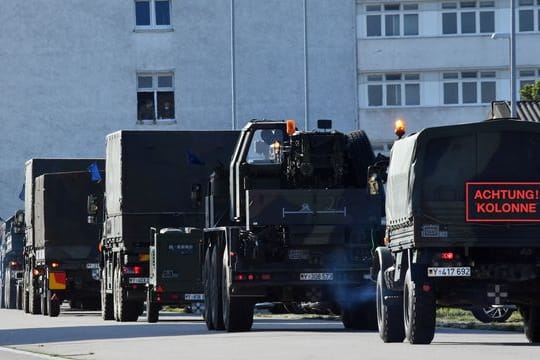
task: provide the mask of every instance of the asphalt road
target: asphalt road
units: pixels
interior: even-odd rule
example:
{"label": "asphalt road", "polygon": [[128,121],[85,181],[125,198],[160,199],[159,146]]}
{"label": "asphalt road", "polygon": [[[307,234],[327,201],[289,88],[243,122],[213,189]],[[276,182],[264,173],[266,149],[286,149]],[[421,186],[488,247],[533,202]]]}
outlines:
{"label": "asphalt road", "polygon": [[160,323],[148,324],[141,319],[138,323],[119,323],[112,321],[103,322],[96,312],[83,312],[65,311],[57,318],[25,314],[15,310],[0,310],[0,360],[65,359],[113,360],[140,359],[157,360],[168,359],[281,360],[292,359],[296,360],[381,359],[479,360],[510,359],[515,360],[538,359],[540,355],[540,346],[530,345],[522,333],[500,332],[438,328],[432,345],[384,344],[375,332],[362,332],[346,331],[339,321],[272,318],[256,318],[253,331],[244,333],[209,332],[200,318],[177,314],[162,314]]}

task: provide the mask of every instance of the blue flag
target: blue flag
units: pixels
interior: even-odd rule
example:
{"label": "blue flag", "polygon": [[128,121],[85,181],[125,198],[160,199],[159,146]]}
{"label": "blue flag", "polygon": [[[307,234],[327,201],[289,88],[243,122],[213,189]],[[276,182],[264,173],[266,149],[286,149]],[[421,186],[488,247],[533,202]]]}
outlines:
{"label": "blue flag", "polygon": [[19,194],[19,199],[23,201],[25,200],[25,183],[23,183],[22,186],[21,190]]}
{"label": "blue flag", "polygon": [[95,162],[90,165],[87,168],[91,175],[91,180],[95,182],[99,182],[102,180],[97,163]]}
{"label": "blue flag", "polygon": [[205,165],[205,163],[199,159],[196,155],[188,150],[187,153],[187,159],[189,163],[189,164],[196,165]]}

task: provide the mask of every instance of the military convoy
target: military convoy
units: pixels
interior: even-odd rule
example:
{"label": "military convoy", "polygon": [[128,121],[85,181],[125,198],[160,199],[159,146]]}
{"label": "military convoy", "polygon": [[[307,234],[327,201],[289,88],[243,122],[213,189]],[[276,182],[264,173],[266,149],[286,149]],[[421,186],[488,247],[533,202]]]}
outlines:
{"label": "military convoy", "polygon": [[2,306],[58,316],[62,300],[70,300],[73,307],[101,309],[103,320],[136,321],[146,310],[147,322],[157,322],[162,306],[186,306],[203,311],[208,330],[247,331],[252,327],[255,302],[271,302],[283,305],[316,301],[340,312],[345,328],[378,330],[383,342],[430,343],[434,337],[437,306],[519,309],[524,321],[525,335],[530,342],[540,342],[540,243],[536,242],[540,223],[540,139],[540,124],[507,120],[428,128],[406,137],[401,127],[389,159],[374,156],[368,137],[361,130],[346,134],[331,130],[331,121],[321,120],[317,131],[299,132],[293,121],[251,121],[240,131],[120,131],[107,136],[106,161],[95,159],[32,159],[26,163],[25,208],[1,226]]}
{"label": "military convoy", "polygon": [[434,339],[436,306],[462,306],[517,305],[523,317],[526,337],[532,342],[540,342],[540,243],[537,236],[540,231],[540,183],[534,181],[540,178],[540,126],[536,123],[511,120],[495,120],[477,123],[429,128],[394,142],[388,172],[386,210],[386,246],[377,248],[373,269],[377,276],[377,313],[380,335],[384,342],[401,342],[405,339],[414,344],[428,344]]}
{"label": "military convoy", "polygon": [[18,210],[15,215],[7,219],[0,227],[0,285],[1,289],[0,300],[0,308],[15,309],[21,308],[21,287],[23,259],[24,227],[24,210]]}

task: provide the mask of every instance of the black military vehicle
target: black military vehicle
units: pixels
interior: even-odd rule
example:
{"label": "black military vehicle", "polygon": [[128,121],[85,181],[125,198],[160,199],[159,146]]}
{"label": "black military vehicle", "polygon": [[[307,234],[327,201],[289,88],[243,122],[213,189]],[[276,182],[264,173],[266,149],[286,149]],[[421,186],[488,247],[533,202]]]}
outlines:
{"label": "black military vehicle", "polygon": [[[228,162],[238,133],[233,131],[120,131],[107,135],[106,159],[107,175],[106,185],[105,220],[103,225],[101,267],[101,291],[102,315],[105,320],[136,321],[144,309],[143,303],[147,300],[149,321],[157,321],[158,309],[165,304],[183,304],[201,301],[202,292],[200,280],[201,267],[193,265],[200,260],[200,247],[192,237],[196,232],[187,233],[172,229],[189,227],[204,228],[204,211],[203,190],[209,174],[216,168]],[[149,280],[149,250],[153,243],[155,248],[155,271],[161,271]],[[172,250],[165,257],[163,251],[168,252],[168,244],[165,249],[160,246],[162,242],[171,242]],[[181,279],[193,279],[187,283]]]}
{"label": "black military vehicle", "polygon": [[215,172],[210,179],[207,201],[207,222],[205,230],[205,258],[204,262],[205,318],[208,329],[225,329],[229,331],[246,331],[252,327],[254,304],[258,302],[327,302],[341,309],[343,322],[346,328],[369,329],[376,328],[374,284],[370,277],[372,253],[377,245],[382,244],[381,217],[383,213],[384,196],[381,187],[373,186],[370,193],[367,188],[367,169],[375,160],[369,140],[362,130],[347,135],[331,130],[331,120],[319,121],[320,131],[308,132],[297,131],[293,121],[251,121],[243,128],[227,171]]}
{"label": "black military vehicle", "polygon": [[7,219],[0,227],[0,283],[1,289],[0,308],[14,309],[20,307],[20,293],[17,297],[18,282],[22,280],[23,273],[22,269],[23,261],[24,227],[24,210],[18,210],[15,215]]}
{"label": "black military vehicle", "polygon": [[406,337],[411,344],[431,343],[435,331],[436,309],[438,305],[458,307],[501,305],[517,305],[523,315],[526,335],[530,342],[540,342],[540,244],[538,240],[540,213],[540,124],[506,119],[467,124],[428,128],[395,142],[392,151],[388,171],[386,213],[386,246],[377,249],[374,267],[377,272],[377,309],[379,333],[384,342],[401,342]]}
{"label": "black military vehicle", "polygon": [[[77,289],[84,287],[80,282],[85,280],[66,278],[67,272],[81,264],[95,268],[84,271],[89,272],[95,271],[97,260],[91,253],[96,249],[99,241],[98,227],[87,224],[87,196],[98,189],[92,179],[93,175],[90,170],[103,171],[105,165],[103,159],[32,159],[26,162],[25,175],[25,213],[26,223],[24,257],[23,309],[35,315],[43,312],[52,316],[58,315],[60,301],[68,294],[64,291],[73,285]],[[73,300],[72,305],[82,305],[72,292]],[[49,175],[61,172],[74,172],[70,175]],[[38,181],[37,177],[47,174]],[[74,266],[73,261],[79,264]]]}

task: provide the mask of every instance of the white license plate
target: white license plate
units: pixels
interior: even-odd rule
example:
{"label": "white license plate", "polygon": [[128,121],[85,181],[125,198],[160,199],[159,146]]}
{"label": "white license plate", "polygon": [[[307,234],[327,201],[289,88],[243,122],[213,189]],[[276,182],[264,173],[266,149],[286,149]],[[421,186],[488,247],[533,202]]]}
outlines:
{"label": "white license plate", "polygon": [[185,294],[185,300],[190,301],[203,301],[204,299],[204,294]]}
{"label": "white license plate", "polygon": [[131,284],[146,284],[148,282],[148,278],[146,277],[139,277],[137,278],[129,278],[129,281],[127,281]]}
{"label": "white license plate", "polygon": [[300,273],[299,277],[301,281],[332,281],[334,278],[334,274],[332,273]]}
{"label": "white license plate", "polygon": [[428,277],[471,277],[471,267],[428,267]]}
{"label": "white license plate", "polygon": [[99,269],[99,263],[87,263],[86,266],[87,269]]}

